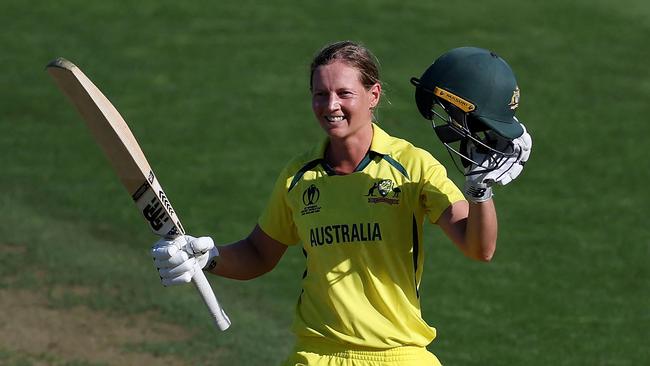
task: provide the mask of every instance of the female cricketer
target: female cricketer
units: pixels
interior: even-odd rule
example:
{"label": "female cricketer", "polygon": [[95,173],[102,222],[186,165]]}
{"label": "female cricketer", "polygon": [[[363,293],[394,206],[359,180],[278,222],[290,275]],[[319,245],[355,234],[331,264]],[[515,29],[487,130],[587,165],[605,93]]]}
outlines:
{"label": "female cricketer", "polygon": [[[207,272],[228,278],[246,280],[258,277],[273,269],[289,246],[300,245],[306,257],[306,265],[292,329],[296,336],[296,346],[283,365],[346,366],[407,366],[440,365],[439,360],[425,348],[436,337],[436,330],[422,319],[418,288],[423,271],[423,224],[425,218],[437,225],[466,256],[479,261],[490,261],[495,251],[497,236],[497,218],[491,192],[492,184],[506,184],[519,174],[530,152],[531,138],[514,116],[519,90],[516,85],[484,86],[481,73],[461,72],[449,82],[445,68],[472,68],[475,62],[490,66],[498,63],[496,73],[508,73],[509,68],[500,57],[481,49],[455,49],[435,61],[420,79],[414,78],[418,108],[429,119],[440,118],[444,123],[434,124],[438,135],[449,149],[455,141],[460,143],[459,154],[467,177],[463,192],[448,178],[444,167],[427,152],[404,140],[389,135],[373,121],[373,113],[381,99],[382,89],[376,60],[369,50],[357,43],[346,41],[325,46],[315,57],[311,65],[310,85],[313,113],[326,135],[322,143],[292,159],[279,174],[267,205],[251,233],[239,242],[216,247],[210,237],[181,236],[174,241],[162,240],[154,245],[152,253],[164,285],[189,283],[196,262]],[[508,93],[503,105],[495,98],[482,98],[480,94]],[[187,250],[169,250],[173,245]]]}

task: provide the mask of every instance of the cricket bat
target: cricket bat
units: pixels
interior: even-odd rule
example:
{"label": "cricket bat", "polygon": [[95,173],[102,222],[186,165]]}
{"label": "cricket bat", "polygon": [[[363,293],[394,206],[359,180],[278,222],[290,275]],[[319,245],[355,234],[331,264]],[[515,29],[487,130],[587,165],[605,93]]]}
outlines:
{"label": "cricket bat", "polygon": [[[138,143],[124,119],[108,99],[76,65],[63,58],[57,58],[49,63],[46,68],[59,87],[77,109],[104,153],[151,229],[156,235],[171,239],[185,234],[182,224],[156,177]],[[209,310],[217,327],[221,330],[226,330],[231,323],[228,317],[219,304],[201,268],[197,265],[192,280]]]}

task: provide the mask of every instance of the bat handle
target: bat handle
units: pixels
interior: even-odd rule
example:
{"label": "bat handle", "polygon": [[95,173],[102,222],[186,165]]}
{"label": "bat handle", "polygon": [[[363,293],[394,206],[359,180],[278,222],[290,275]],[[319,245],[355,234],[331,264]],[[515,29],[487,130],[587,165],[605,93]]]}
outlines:
{"label": "bat handle", "polygon": [[231,325],[231,321],[220,305],[202,269],[201,269],[197,263],[192,281],[196,287],[209,310],[213,318],[214,323],[221,331],[225,331]]}

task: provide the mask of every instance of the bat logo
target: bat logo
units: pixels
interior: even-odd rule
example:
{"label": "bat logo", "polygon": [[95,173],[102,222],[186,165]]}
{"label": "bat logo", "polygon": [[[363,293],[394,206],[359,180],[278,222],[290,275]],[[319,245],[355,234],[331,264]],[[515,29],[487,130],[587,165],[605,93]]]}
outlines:
{"label": "bat logo", "polygon": [[149,222],[152,229],[156,231],[160,229],[169,219],[159,201],[155,198],[150,201],[150,202],[142,211],[144,218]]}
{"label": "bat logo", "polygon": [[175,226],[168,232],[166,236],[169,237],[175,237],[181,235],[182,235],[185,233],[184,229],[179,221],[177,221]]}
{"label": "bat logo", "polygon": [[169,211],[171,215],[174,215],[174,211],[169,200],[167,198],[165,194],[162,190],[159,190],[158,194],[162,203],[164,204],[165,208]]}
{"label": "bat logo", "polygon": [[177,228],[175,227],[174,227],[165,235],[168,237],[175,237],[181,235],[181,234]]}

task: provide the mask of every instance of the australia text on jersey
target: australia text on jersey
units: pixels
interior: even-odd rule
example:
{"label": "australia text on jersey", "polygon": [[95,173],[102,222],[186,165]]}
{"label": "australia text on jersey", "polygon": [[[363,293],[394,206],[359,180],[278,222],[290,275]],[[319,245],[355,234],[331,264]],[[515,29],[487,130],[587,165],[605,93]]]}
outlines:
{"label": "australia text on jersey", "polygon": [[382,241],[381,226],[376,222],[372,223],[346,224],[341,224],[322,226],[310,229],[310,244],[312,247],[317,246],[321,246],[325,244],[334,244],[359,242]]}

